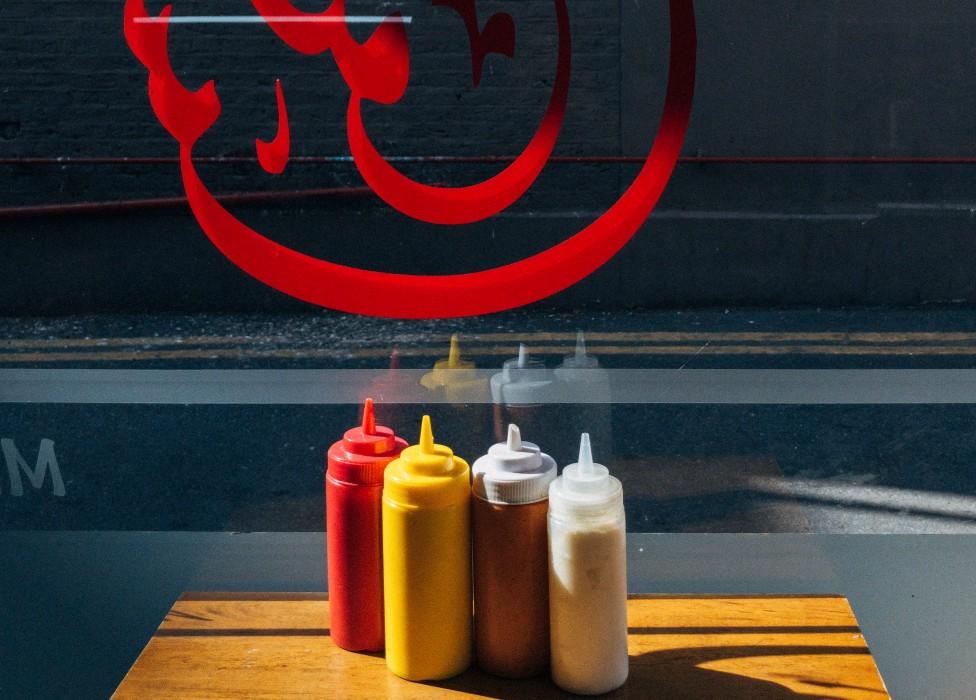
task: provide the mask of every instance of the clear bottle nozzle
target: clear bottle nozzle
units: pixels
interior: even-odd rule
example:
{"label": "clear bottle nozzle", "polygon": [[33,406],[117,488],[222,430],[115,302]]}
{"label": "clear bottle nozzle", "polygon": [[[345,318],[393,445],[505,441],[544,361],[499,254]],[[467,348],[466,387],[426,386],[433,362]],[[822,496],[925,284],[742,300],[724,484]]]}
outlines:
{"label": "clear bottle nozzle", "polygon": [[579,454],[577,462],[567,466],[563,473],[562,481],[567,492],[577,497],[600,499],[610,485],[609,476],[609,470],[603,465],[594,462],[592,452],[591,442],[589,433],[581,433]]}
{"label": "clear bottle nozzle", "polygon": [[578,461],[566,466],[561,476],[551,484],[550,493],[550,518],[601,518],[616,519],[623,516],[622,486],[619,480],[611,476],[607,467],[594,461],[589,433],[581,433]]}
{"label": "clear bottle nozzle", "polygon": [[520,343],[518,351],[517,366],[520,368],[527,368],[529,361],[529,355],[527,347],[524,343]]}
{"label": "clear bottle nozzle", "polygon": [[594,474],[594,466],[590,438],[589,433],[584,432],[581,436],[578,460],[579,475],[588,476]]}
{"label": "clear bottle nozzle", "polygon": [[507,446],[509,450],[516,451],[520,451],[522,448],[522,442],[520,432],[520,430],[516,424],[509,424],[507,439]]}
{"label": "clear bottle nozzle", "polygon": [[576,358],[580,359],[585,357],[587,353],[584,332],[579,330],[576,336],[576,341],[575,354]]}
{"label": "clear bottle nozzle", "polygon": [[[586,342],[585,335],[583,330],[577,330],[575,347],[572,353],[565,356],[559,370],[571,370],[594,369],[600,368],[599,360],[594,356],[588,354],[588,350]],[[594,381],[600,377],[596,375],[589,376],[568,374],[563,378],[579,380],[585,378],[589,381]]]}

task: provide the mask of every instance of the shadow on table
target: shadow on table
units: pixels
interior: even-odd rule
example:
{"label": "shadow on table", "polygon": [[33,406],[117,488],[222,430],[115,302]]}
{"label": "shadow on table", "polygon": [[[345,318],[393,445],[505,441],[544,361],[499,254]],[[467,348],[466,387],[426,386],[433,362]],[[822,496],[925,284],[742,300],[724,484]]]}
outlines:
{"label": "shadow on table", "polygon": [[[618,690],[599,697],[618,699],[663,698],[670,700],[707,700],[730,699],[757,700],[841,700],[852,697],[886,697],[871,689],[819,681],[813,679],[795,678],[795,682],[823,688],[815,694],[794,691],[782,684],[746,675],[700,667],[704,664],[723,660],[750,657],[832,655],[869,655],[868,649],[861,647],[814,646],[797,645],[775,646],[752,645],[747,646],[697,647],[673,649],[650,652],[630,657],[630,675],[626,684]],[[507,700],[526,698],[579,698],[555,687],[547,677],[516,681],[497,678],[473,669],[453,679],[428,684],[433,686],[465,693],[471,696]]]}

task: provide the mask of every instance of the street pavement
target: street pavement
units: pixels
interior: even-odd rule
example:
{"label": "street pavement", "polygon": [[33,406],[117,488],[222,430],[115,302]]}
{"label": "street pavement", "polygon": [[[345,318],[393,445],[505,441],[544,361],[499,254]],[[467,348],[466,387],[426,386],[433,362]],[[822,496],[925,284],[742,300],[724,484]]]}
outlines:
{"label": "street pavement", "polygon": [[[392,360],[402,371],[389,373],[390,382],[415,378],[447,358],[451,336],[457,334],[461,358],[489,374],[517,354],[520,342],[550,370],[574,351],[577,331],[584,331],[589,354],[614,373],[668,370],[687,374],[708,370],[970,370],[976,360],[976,310],[925,307],[913,310],[863,309],[836,311],[633,311],[563,314],[527,311],[453,321],[383,321],[323,312],[282,315],[159,315],[0,319],[0,394],[0,529],[286,531],[319,530],[324,522],[322,484],[327,446],[358,420],[358,405],[334,401],[328,382],[321,385],[322,402],[138,402],[53,402],[12,397],[11,370],[57,383],[65,370],[203,370],[186,376],[190,382],[212,382],[216,392],[231,370],[273,370],[283,384],[298,370],[388,370]],[[693,401],[645,401],[638,390],[624,403],[545,402],[528,408],[494,405],[489,400],[419,401],[381,406],[380,419],[414,440],[422,413],[431,413],[437,437],[471,462],[495,440],[510,418],[521,423],[525,437],[541,444],[562,466],[574,460],[579,431],[592,432],[595,453],[624,482],[629,531],[642,532],[976,533],[975,404],[964,401],[861,403],[858,394],[844,404],[792,401],[786,384],[782,402],[724,402],[720,388]]]}

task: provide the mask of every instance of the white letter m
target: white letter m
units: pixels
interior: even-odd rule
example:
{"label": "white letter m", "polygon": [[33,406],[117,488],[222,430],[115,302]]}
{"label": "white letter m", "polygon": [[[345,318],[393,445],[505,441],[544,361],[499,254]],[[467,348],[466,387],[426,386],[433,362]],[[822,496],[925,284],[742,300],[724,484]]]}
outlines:
{"label": "white letter m", "polygon": [[56,496],[61,497],[65,495],[65,487],[55,454],[53,441],[49,439],[41,439],[35,466],[32,470],[19,451],[12,439],[2,438],[0,443],[7,467],[12,496],[23,496],[23,486],[21,472],[27,475],[30,482],[34,489],[40,489],[43,485],[46,473],[50,472],[53,486],[52,493]]}

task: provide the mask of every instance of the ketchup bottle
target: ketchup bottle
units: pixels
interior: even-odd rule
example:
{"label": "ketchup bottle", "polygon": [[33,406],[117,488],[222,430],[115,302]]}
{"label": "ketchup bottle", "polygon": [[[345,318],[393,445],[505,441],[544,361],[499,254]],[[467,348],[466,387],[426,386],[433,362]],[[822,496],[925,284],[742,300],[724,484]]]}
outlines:
{"label": "ketchup bottle", "polygon": [[382,558],[382,497],[385,467],[407,446],[406,441],[396,436],[390,428],[376,425],[372,399],[366,399],[361,427],[351,429],[329,449],[326,479],[328,581],[331,621],[331,637],[338,647],[353,651],[381,651],[384,647],[383,577]]}

